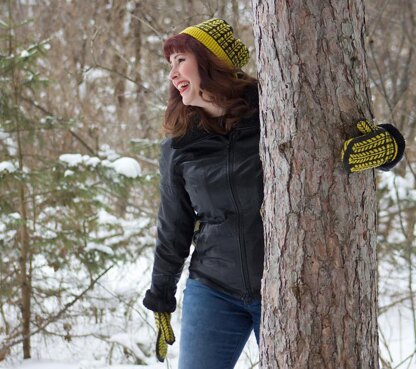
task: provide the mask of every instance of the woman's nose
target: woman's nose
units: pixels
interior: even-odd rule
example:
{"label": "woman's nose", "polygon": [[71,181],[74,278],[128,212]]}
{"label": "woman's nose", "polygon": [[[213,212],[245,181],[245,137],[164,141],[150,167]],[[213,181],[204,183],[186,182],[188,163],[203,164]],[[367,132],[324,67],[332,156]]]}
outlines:
{"label": "woman's nose", "polygon": [[169,80],[171,80],[175,79],[178,75],[177,69],[176,67],[172,67],[170,71],[168,76]]}

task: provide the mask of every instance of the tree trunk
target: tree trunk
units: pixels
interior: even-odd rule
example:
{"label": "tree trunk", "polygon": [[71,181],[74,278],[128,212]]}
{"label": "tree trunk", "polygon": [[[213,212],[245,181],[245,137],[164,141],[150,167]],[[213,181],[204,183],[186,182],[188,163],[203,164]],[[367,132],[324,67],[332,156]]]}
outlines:
{"label": "tree trunk", "polygon": [[340,152],[344,139],[358,134],[353,125],[359,118],[372,118],[364,43],[365,31],[363,0],[302,1],[253,0],[255,36],[260,85],[262,130],[261,153],[264,168],[265,196],[263,210],[265,237],[265,266],[262,290],[263,310],[260,351],[262,368],[302,369],[311,368],[347,369],[378,368],[377,300],[376,279],[376,214],[375,177],[373,171],[349,175],[341,167]]}
{"label": "tree trunk", "polygon": [[[19,280],[21,297],[20,302],[22,325],[23,358],[27,359],[31,357],[30,323],[31,313],[31,267],[28,268],[31,257],[27,210],[25,185],[22,178],[18,183],[19,198],[20,224],[18,233],[19,249]],[[21,133],[23,130],[20,125],[20,115],[15,116],[15,122],[18,162],[19,162],[19,170],[22,174],[26,168],[24,164],[24,158]],[[20,105],[20,99],[21,93],[20,89],[22,84],[21,77],[17,69],[14,65],[11,71],[12,76],[13,106],[17,110]],[[13,56],[16,52],[16,45],[14,29],[13,30],[14,23],[12,7],[12,1],[8,0],[7,4],[8,10],[8,19],[10,27],[8,38],[9,48],[8,53]],[[7,347],[2,354],[8,355]]]}
{"label": "tree trunk", "polygon": [[[22,316],[23,355],[23,359],[31,358],[31,342],[30,337],[31,330],[30,326],[31,314],[31,269],[29,266],[31,258],[30,241],[28,228],[27,199],[25,185],[22,180],[18,183],[19,197],[19,208],[21,225],[19,227],[18,240],[20,244],[19,266],[20,270],[21,303],[20,305]],[[19,121],[20,117],[16,117],[16,137],[19,166],[19,170],[22,174],[25,169],[20,123]],[[16,71],[13,74],[14,94],[14,107],[19,106],[20,84],[19,77]]]}
{"label": "tree trunk", "polygon": [[[146,95],[146,89],[143,84],[142,70],[141,66],[143,62],[142,57],[145,50],[143,46],[144,40],[142,23],[141,18],[145,10],[142,2],[136,2],[133,14],[135,17],[133,29],[135,61],[136,65],[134,78],[135,78],[137,89],[137,99],[136,97],[138,113],[136,122],[139,126],[145,137],[150,137],[151,127],[146,113],[148,109],[146,105],[148,98]],[[137,129],[137,125],[136,127],[132,129]]]}
{"label": "tree trunk", "polygon": [[[119,50],[116,49],[112,57],[112,70],[118,73],[111,73],[112,84],[114,87],[114,95],[116,103],[117,121],[117,126],[119,130],[118,136],[123,139],[125,135],[122,127],[126,124],[125,119],[125,100],[126,80],[123,76],[127,74],[127,62],[122,57]],[[125,19],[125,3],[122,1],[116,1],[112,5],[110,21],[112,25],[112,33],[110,43],[112,42],[124,44],[123,30]]]}
{"label": "tree trunk", "polygon": [[22,223],[20,230],[20,258],[19,256],[20,272],[21,298],[22,326],[23,346],[23,358],[26,359],[31,358],[31,342],[30,338],[31,334],[30,322],[31,318],[31,279],[28,268],[28,261],[30,258],[30,242],[26,222],[28,222],[25,203],[25,192],[23,184],[19,184],[19,192],[20,212]]}
{"label": "tree trunk", "polygon": [[[19,265],[20,271],[21,302],[22,324],[23,348],[23,356],[26,360],[31,357],[30,325],[31,315],[31,268],[29,266],[31,258],[30,241],[28,227],[28,220],[26,200],[26,190],[23,181],[18,182],[19,198],[19,207],[21,224],[19,228],[18,238],[20,245]],[[19,170],[22,174],[25,170],[20,123],[19,121],[20,117],[16,117],[16,137],[19,166]],[[19,106],[19,92],[20,84],[19,77],[15,71],[13,74],[14,94],[14,107]]]}

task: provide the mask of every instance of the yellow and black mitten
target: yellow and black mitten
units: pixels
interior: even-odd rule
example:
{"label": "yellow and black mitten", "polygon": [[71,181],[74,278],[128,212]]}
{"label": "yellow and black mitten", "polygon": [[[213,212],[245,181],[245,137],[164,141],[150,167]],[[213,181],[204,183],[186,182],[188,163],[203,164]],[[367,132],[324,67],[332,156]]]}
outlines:
{"label": "yellow and black mitten", "polygon": [[341,154],[341,158],[344,167],[348,173],[357,172],[373,168],[377,168],[386,171],[391,169],[402,159],[405,147],[405,141],[402,135],[395,127],[390,124],[384,124],[376,126],[375,124],[367,120],[362,120],[357,123],[357,128],[363,135],[345,141]]}
{"label": "yellow and black mitten", "polygon": [[171,317],[171,313],[159,312],[154,312],[155,319],[157,332],[156,350],[156,354],[157,358],[160,362],[163,362],[167,356],[168,344],[171,345],[175,342],[175,336],[172,328],[170,323]]}

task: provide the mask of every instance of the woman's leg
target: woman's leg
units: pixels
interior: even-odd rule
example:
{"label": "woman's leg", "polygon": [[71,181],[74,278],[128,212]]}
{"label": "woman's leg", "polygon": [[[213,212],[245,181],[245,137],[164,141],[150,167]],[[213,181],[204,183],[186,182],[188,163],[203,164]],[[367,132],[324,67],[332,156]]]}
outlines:
{"label": "woman's leg", "polygon": [[260,336],[260,332],[261,312],[261,300],[252,303],[247,306],[247,310],[250,312],[252,319],[253,324],[253,328],[258,346],[259,344]]}
{"label": "woman's leg", "polygon": [[185,290],[184,297],[181,327],[179,363],[179,369],[233,369],[248,339],[253,327],[252,318],[249,312],[245,311],[243,303],[239,300],[217,291],[197,281],[189,279]]}

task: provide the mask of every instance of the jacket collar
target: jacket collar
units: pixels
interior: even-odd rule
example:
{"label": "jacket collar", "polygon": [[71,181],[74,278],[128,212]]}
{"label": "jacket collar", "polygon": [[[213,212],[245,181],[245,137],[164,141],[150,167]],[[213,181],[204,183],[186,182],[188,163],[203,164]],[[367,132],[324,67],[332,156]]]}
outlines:
{"label": "jacket collar", "polygon": [[[187,133],[183,137],[179,138],[173,138],[172,141],[171,147],[175,149],[179,149],[184,147],[192,143],[195,143],[204,139],[218,135],[220,135],[216,133],[208,132],[203,129],[199,127],[197,122],[192,122],[190,128]],[[243,118],[236,126],[233,130],[237,131],[256,127],[260,130],[260,125],[259,121],[258,112],[248,118]]]}

